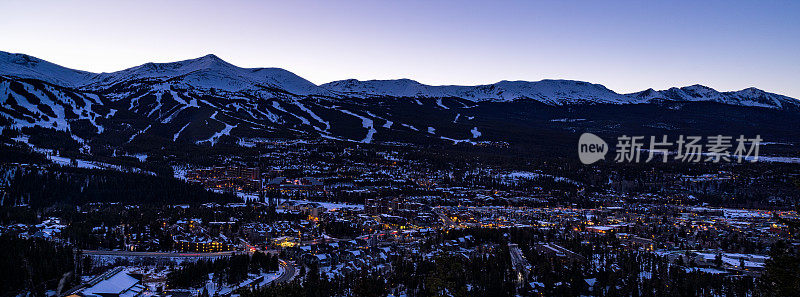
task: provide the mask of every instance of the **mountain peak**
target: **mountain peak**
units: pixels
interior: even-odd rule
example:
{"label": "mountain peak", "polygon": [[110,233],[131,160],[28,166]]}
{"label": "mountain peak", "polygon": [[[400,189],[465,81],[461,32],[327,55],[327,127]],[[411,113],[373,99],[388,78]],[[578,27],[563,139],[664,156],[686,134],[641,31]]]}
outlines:
{"label": "mountain peak", "polygon": [[182,83],[193,88],[210,89],[215,89],[227,91],[256,90],[266,87],[283,90],[298,95],[323,94],[327,92],[306,80],[286,70],[279,68],[242,68],[228,63],[212,53],[198,58],[166,63],[149,63],[112,73],[103,73],[99,79],[94,82],[93,87],[114,84],[118,82],[145,78],[166,81],[173,83]]}
{"label": "mountain peak", "polygon": [[752,87],[738,91],[720,92],[710,87],[698,84],[682,87],[673,87],[666,90],[656,91],[651,89],[627,95],[636,98],[643,99],[639,102],[651,102],[651,100],[688,101],[696,101],[715,102],[732,105],[765,107],[770,108],[800,107],[800,101],[789,97],[771,93]]}
{"label": "mountain peak", "polygon": [[206,59],[219,60],[223,60],[214,54],[207,54],[197,59]]}
{"label": "mountain peak", "polygon": [[698,84],[694,84],[686,87],[701,89],[709,89],[713,90],[713,88],[708,87],[704,85]]}
{"label": "mountain peak", "polygon": [[753,87],[750,87],[743,89],[738,92],[743,92],[760,93],[766,93],[766,91]]}
{"label": "mountain peak", "polygon": [[217,56],[213,54],[208,54],[197,58],[176,62],[166,63],[162,63],[165,65],[174,65],[178,67],[190,67],[196,70],[206,68],[222,67],[241,68],[236,66],[225,61]]}
{"label": "mountain peak", "polygon": [[628,96],[641,100],[647,100],[658,99],[663,97],[661,93],[657,91],[652,88],[649,88],[646,90],[634,93],[628,94]]}
{"label": "mountain peak", "polygon": [[223,65],[227,66],[238,67],[233,65],[213,54],[208,54],[201,57],[192,60],[188,60],[190,61],[207,64],[208,65]]}

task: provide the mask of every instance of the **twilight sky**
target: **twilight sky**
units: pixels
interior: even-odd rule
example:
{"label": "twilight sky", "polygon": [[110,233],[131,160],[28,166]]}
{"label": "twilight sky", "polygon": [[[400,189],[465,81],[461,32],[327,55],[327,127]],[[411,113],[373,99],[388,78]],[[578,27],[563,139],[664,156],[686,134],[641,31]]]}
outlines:
{"label": "twilight sky", "polygon": [[96,72],[116,71],[148,62],[168,62],[196,57],[212,53],[233,64],[244,67],[282,67],[318,84],[346,78],[367,79],[411,78],[427,84],[483,84],[506,80],[572,79],[599,83],[622,94],[652,87],[658,89],[700,83],[722,91],[737,90],[753,86],[800,99],[800,1],[638,1],[347,1],[89,1],[29,1],[3,0],[0,4],[0,50],[29,54],[67,67]]}

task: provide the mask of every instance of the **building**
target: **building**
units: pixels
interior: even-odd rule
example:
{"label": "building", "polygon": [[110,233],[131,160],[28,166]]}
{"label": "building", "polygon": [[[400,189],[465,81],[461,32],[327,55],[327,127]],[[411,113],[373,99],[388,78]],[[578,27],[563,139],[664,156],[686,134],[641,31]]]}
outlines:
{"label": "building", "polygon": [[332,255],[324,254],[306,254],[302,256],[306,265],[313,266],[315,265],[319,267],[329,266],[334,263]]}
{"label": "building", "polygon": [[188,181],[201,183],[205,186],[211,188],[244,190],[245,191],[256,191],[260,189],[261,183],[260,171],[259,168],[254,168],[235,166],[221,166],[204,169],[199,169],[191,170],[186,173],[186,177]]}
{"label": "building", "polygon": [[304,202],[287,200],[278,205],[277,208],[284,210],[298,213],[314,217],[318,217],[327,211],[327,208],[318,203],[314,202]]}
{"label": "building", "polygon": [[141,280],[143,276],[129,273],[121,267],[116,268],[97,277],[89,281],[84,289],[80,290],[77,294],[81,296],[90,297],[131,297],[140,296],[146,289]]}
{"label": "building", "polygon": [[266,183],[265,188],[269,190],[277,190],[283,193],[312,192],[320,192],[324,191],[324,184],[315,178],[311,177],[293,178],[277,177],[270,180]]}
{"label": "building", "polygon": [[299,241],[297,238],[289,236],[282,236],[284,237],[280,237],[273,240],[273,246],[277,247],[282,248],[296,247],[299,246]]}
{"label": "building", "polygon": [[538,253],[549,257],[555,259],[565,262],[584,261],[585,259],[584,257],[561,246],[557,244],[553,243],[538,243],[534,245],[534,250]]}
{"label": "building", "polygon": [[204,237],[194,238],[175,239],[175,248],[180,251],[189,252],[196,252],[209,253],[231,251],[235,250],[235,246],[232,244],[227,242],[209,239]]}

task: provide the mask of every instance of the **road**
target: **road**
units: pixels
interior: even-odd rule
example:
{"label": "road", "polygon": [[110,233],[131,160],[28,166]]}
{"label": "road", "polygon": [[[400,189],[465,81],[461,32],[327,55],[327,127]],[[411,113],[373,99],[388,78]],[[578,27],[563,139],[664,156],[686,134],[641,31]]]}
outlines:
{"label": "road", "polygon": [[508,244],[509,250],[510,255],[513,268],[517,271],[519,279],[527,278],[531,265],[524,256],[521,250],[517,244]]}
{"label": "road", "polygon": [[447,227],[453,227],[456,225],[447,215],[443,213],[441,209],[437,208],[435,208],[434,211],[434,213],[436,213],[442,221]]}
{"label": "road", "polygon": [[137,257],[163,257],[167,258],[182,257],[202,257],[207,258],[224,257],[233,255],[235,252],[200,253],[187,253],[165,252],[144,252],[122,251],[112,251],[90,250],[82,250],[83,255],[101,255],[114,256]]}
{"label": "road", "polygon": [[294,263],[292,263],[282,260],[280,260],[279,265],[281,265],[284,269],[284,273],[273,281],[273,283],[282,283],[291,281],[295,276],[297,272],[296,267],[295,269]]}

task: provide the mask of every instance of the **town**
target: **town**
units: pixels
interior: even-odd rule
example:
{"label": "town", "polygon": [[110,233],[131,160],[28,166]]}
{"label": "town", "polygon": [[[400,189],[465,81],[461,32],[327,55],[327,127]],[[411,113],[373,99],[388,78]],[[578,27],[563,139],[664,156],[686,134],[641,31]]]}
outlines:
{"label": "town", "polygon": [[[264,141],[253,144],[254,155],[223,158],[217,165],[173,165],[174,180],[218,198],[201,200],[192,194],[181,203],[133,201],[94,201],[45,210],[29,224],[17,222],[1,226],[0,233],[15,238],[74,245],[74,270],[80,275],[67,286],[41,293],[48,296],[255,296],[259,294],[285,294],[313,290],[321,295],[396,296],[427,296],[457,290],[469,295],[626,295],[638,290],[651,295],[668,294],[749,296],[754,293],[776,250],[800,246],[797,229],[800,218],[789,197],[774,185],[767,200],[757,205],[736,194],[743,179],[772,181],[772,176],[750,176],[747,167],[722,166],[697,174],[674,174],[665,169],[641,172],[648,182],[636,185],[631,169],[625,175],[613,168],[596,168],[594,172],[578,171],[565,164],[542,163],[504,168],[480,159],[443,164],[442,155],[430,156],[404,145],[365,148],[325,141]],[[4,167],[14,175],[28,176],[51,170],[68,170],[60,165],[14,164]],[[14,207],[18,214],[34,206],[20,200]],[[116,170],[75,168],[97,174]],[[602,182],[595,176],[616,176]],[[758,181],[747,184],[757,189]]]}

